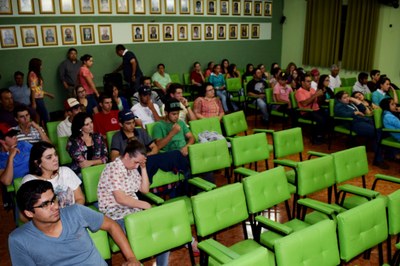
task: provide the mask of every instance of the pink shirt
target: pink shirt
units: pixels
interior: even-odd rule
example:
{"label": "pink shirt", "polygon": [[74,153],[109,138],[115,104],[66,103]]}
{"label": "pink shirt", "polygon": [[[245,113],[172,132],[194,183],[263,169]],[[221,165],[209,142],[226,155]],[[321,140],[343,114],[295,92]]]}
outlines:
{"label": "pink shirt", "polygon": [[289,94],[292,92],[292,88],[288,85],[287,84],[284,88],[280,83],[277,83],[274,88],[273,91],[274,101],[278,101],[277,96],[276,98],[277,93],[280,97],[280,99],[286,102],[290,102],[289,98]]}
{"label": "pink shirt", "polygon": [[310,98],[316,91],[311,89],[308,91],[302,88],[298,89],[295,95],[296,100],[298,104],[299,108],[304,108],[316,110],[319,110],[318,99],[318,97],[314,99],[315,100],[311,103],[307,105],[302,105],[301,102]]}
{"label": "pink shirt", "polygon": [[92,79],[93,81],[93,75],[89,69],[89,68],[81,66],[78,76],[79,82],[85,90],[87,95],[90,95],[94,93],[94,90],[89,85],[86,80],[85,77],[88,77]]}

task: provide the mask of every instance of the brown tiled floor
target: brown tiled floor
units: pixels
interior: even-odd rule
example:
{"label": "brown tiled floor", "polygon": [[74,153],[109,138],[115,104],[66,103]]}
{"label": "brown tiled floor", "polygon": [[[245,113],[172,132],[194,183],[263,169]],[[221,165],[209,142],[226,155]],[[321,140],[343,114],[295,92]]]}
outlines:
{"label": "brown tiled floor", "polygon": [[[14,224],[11,212],[6,212],[0,207],[0,265],[10,265],[10,262],[7,245],[7,236],[14,229]],[[327,145],[323,145],[315,146],[310,143],[307,133],[303,131],[305,148],[304,157],[302,158],[306,158],[306,151],[311,150],[326,152],[332,152],[344,149],[346,148],[345,143],[348,138],[337,136],[330,151],[327,150]],[[370,170],[367,176],[367,187],[370,188],[373,181],[373,176],[377,173],[381,173],[396,176],[400,178],[399,172],[400,168],[400,164],[397,162],[387,162],[391,168],[387,170],[382,170],[372,165],[373,153],[368,151],[368,156],[370,164]],[[242,239],[243,237],[243,232],[241,226],[237,226],[217,235],[217,239],[228,246]],[[186,247],[172,251],[170,258],[170,265],[178,266],[190,264]],[[370,260],[365,260],[360,256],[347,264],[348,265],[378,265],[378,252],[376,247],[372,251]],[[271,210],[270,215],[279,221],[285,221],[287,218],[283,206],[279,206],[275,211]],[[397,185],[385,184],[377,188],[382,194],[389,194],[400,187]],[[114,254],[112,260],[114,265],[121,265],[123,258],[121,254]],[[324,191],[311,196],[314,198],[325,200],[326,198],[326,192]],[[226,179],[221,175],[217,175],[217,184],[220,186],[226,184]],[[147,266],[153,265],[154,260],[148,260],[143,264]],[[278,124],[270,127],[276,130],[280,130],[282,125]],[[251,117],[249,120],[249,126],[253,126],[254,122]],[[361,182],[358,180],[352,183],[355,183],[361,186]],[[263,164],[260,164],[259,170],[263,170]],[[392,239],[392,245],[394,245],[394,239]],[[384,250],[386,250],[386,244],[384,244]],[[268,166],[272,167],[271,161]],[[248,133],[252,133],[250,129]]]}

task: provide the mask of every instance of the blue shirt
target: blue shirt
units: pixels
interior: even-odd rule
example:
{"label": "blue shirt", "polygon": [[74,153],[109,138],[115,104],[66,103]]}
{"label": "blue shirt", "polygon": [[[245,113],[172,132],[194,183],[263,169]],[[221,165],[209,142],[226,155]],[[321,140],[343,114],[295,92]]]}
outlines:
{"label": "blue shirt", "polygon": [[14,101],[21,103],[27,106],[29,106],[31,103],[31,91],[25,83],[24,85],[20,86],[14,85],[10,87],[9,88],[13,96]]}
{"label": "blue shirt", "polygon": [[379,106],[380,103],[382,99],[387,98],[391,98],[391,96],[387,93],[381,93],[383,92],[379,89],[375,91],[372,94],[372,103],[373,103]]}
{"label": "blue shirt", "polygon": [[93,242],[88,233],[87,228],[93,231],[99,230],[104,220],[104,215],[79,204],[76,204],[60,209],[60,217],[62,224],[62,231],[60,237],[50,237],[46,235],[35,226],[32,221],[14,230],[10,235],[8,240],[11,259],[13,265],[55,265],[59,266],[82,265],[99,265],[106,266],[107,264],[97,250]]}
{"label": "blue shirt", "polygon": [[[17,178],[22,177],[29,173],[29,161],[30,153],[32,146],[30,143],[23,141],[19,141],[17,144],[17,148],[21,151],[15,155],[13,162],[13,168],[14,174],[13,179]],[[0,169],[5,169],[9,155],[9,153],[7,152],[0,151]]]}
{"label": "blue shirt", "polygon": [[[389,111],[387,111],[385,110],[383,114],[383,124],[385,128],[392,129],[400,129],[400,119],[398,118]],[[392,137],[393,137],[398,141],[400,142],[400,133],[390,133]]]}
{"label": "blue shirt", "polygon": [[219,89],[220,87],[225,86],[225,79],[223,74],[219,73],[218,76],[213,73],[212,73],[209,78],[209,82],[212,84],[215,89]]}

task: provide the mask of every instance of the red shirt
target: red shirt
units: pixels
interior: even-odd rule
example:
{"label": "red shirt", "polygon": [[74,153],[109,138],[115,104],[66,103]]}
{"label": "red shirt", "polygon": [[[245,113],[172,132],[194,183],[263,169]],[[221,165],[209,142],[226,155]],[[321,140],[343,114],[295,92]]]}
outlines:
{"label": "red shirt", "polygon": [[102,112],[96,113],[93,118],[94,128],[94,132],[97,132],[104,136],[105,136],[108,131],[110,131],[119,130],[120,128],[118,117],[118,112],[120,111],[115,110],[111,110],[110,113],[106,114]]}
{"label": "red shirt", "polygon": [[192,71],[191,74],[190,78],[192,79],[190,80],[193,80],[197,83],[203,84],[203,82],[201,74],[196,72],[197,71]]}

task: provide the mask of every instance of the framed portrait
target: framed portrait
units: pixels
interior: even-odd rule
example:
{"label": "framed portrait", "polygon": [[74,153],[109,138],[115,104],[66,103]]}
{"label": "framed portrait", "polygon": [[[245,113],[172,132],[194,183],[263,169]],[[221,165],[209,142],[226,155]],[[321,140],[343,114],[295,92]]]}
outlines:
{"label": "framed portrait", "polygon": [[128,0],[117,0],[116,11],[119,14],[129,14],[129,9]]}
{"label": "framed portrait", "polygon": [[144,40],[144,25],[142,24],[133,24],[132,27],[132,38],[133,42],[143,42]]}
{"label": "framed portrait", "polygon": [[34,14],[34,7],[33,0],[18,0],[18,13],[21,14]]}
{"label": "framed portrait", "polygon": [[8,48],[17,47],[18,45],[16,35],[15,27],[0,27],[1,46],[3,48]]}
{"label": "framed portrait", "polygon": [[220,14],[223,15],[229,15],[229,1],[220,1]]}
{"label": "framed portrait", "polygon": [[22,43],[24,47],[33,46],[38,46],[38,40],[37,35],[36,26],[22,26],[20,27]]}
{"label": "framed portrait", "polygon": [[56,26],[41,26],[42,40],[44,46],[58,45],[57,36],[57,30]]}
{"label": "framed portrait", "polygon": [[216,11],[217,7],[216,5],[217,5],[215,0],[207,0],[207,14],[210,15],[216,15]]}
{"label": "framed portrait", "polygon": [[217,27],[217,39],[223,40],[221,39],[226,39],[226,25],[224,24],[218,24]]}
{"label": "framed portrait", "polygon": [[64,25],[66,26],[61,26],[62,42],[65,45],[72,44],[76,44],[76,33],[75,26],[73,25]]}
{"label": "framed portrait", "polygon": [[80,8],[80,13],[83,14],[93,14],[94,12],[93,0],[79,0]]}
{"label": "framed portrait", "polygon": [[74,0],[60,0],[60,10],[61,14],[74,14],[75,12]]}
{"label": "framed portrait", "polygon": [[180,0],[180,14],[190,14],[190,0]]}
{"label": "framed portrait", "polygon": [[243,14],[246,15],[252,15],[252,1],[244,1],[244,7]]}
{"label": "framed portrait", "polygon": [[112,13],[111,2],[111,0],[99,0],[98,3],[98,12],[101,13],[108,13],[108,14]]}
{"label": "framed portrait", "polygon": [[214,38],[214,25],[212,24],[205,24],[204,27],[204,33],[205,31],[204,35],[206,40],[213,40]]}
{"label": "framed portrait", "polygon": [[260,1],[255,1],[254,4],[254,15],[257,16],[261,16],[262,14],[262,2]]}
{"label": "framed portrait", "polygon": [[241,14],[240,9],[241,11],[241,2],[237,0],[233,0],[232,3],[232,15],[239,15]]}
{"label": "framed portrait", "polygon": [[165,0],[165,14],[175,14],[176,12],[175,4],[175,0]]}
{"label": "framed portrait", "polygon": [[237,39],[238,33],[238,25],[236,24],[230,24],[229,27],[229,39]]}
{"label": "framed portrait", "polygon": [[159,25],[157,24],[149,24],[148,27],[148,41],[159,41]]}
{"label": "framed portrait", "polygon": [[163,27],[163,40],[166,41],[170,41],[174,40],[174,25],[172,24],[164,24]]}
{"label": "framed portrait", "polygon": [[191,27],[191,34],[192,40],[201,40],[201,25],[199,24],[192,24]]}
{"label": "framed portrait", "polygon": [[264,15],[267,16],[272,16],[272,2],[265,2],[264,5]]}
{"label": "framed portrait", "polygon": [[150,13],[153,14],[161,14],[161,1],[159,0],[150,0]]}
{"label": "framed portrait", "polygon": [[178,24],[177,27],[178,39],[179,41],[188,40],[188,25],[186,24]]}
{"label": "framed portrait", "polygon": [[195,15],[203,15],[204,11],[203,13],[203,1],[201,0],[193,0],[194,12]]}
{"label": "framed portrait", "polygon": [[260,36],[260,25],[258,24],[252,24],[251,27],[251,38],[254,39],[258,39]]}
{"label": "framed portrait", "polygon": [[133,9],[135,14],[144,14],[145,12],[145,0],[134,0],[133,3],[134,3],[134,7]]}
{"label": "framed portrait", "polygon": [[12,10],[11,0],[0,0],[0,15],[8,15],[13,13]]}
{"label": "framed portrait", "polygon": [[55,12],[54,4],[54,0],[39,0],[39,9],[41,14],[54,14]]}
{"label": "framed portrait", "polygon": [[249,25],[247,24],[241,24],[241,32],[240,30],[241,34],[241,39],[248,39],[249,37]]}
{"label": "framed portrait", "polygon": [[94,30],[94,29],[93,25],[80,25],[80,29],[81,43],[84,44],[91,44],[95,43]]}
{"label": "framed portrait", "polygon": [[112,28],[110,24],[106,25],[98,25],[98,35],[99,43],[112,43]]}

